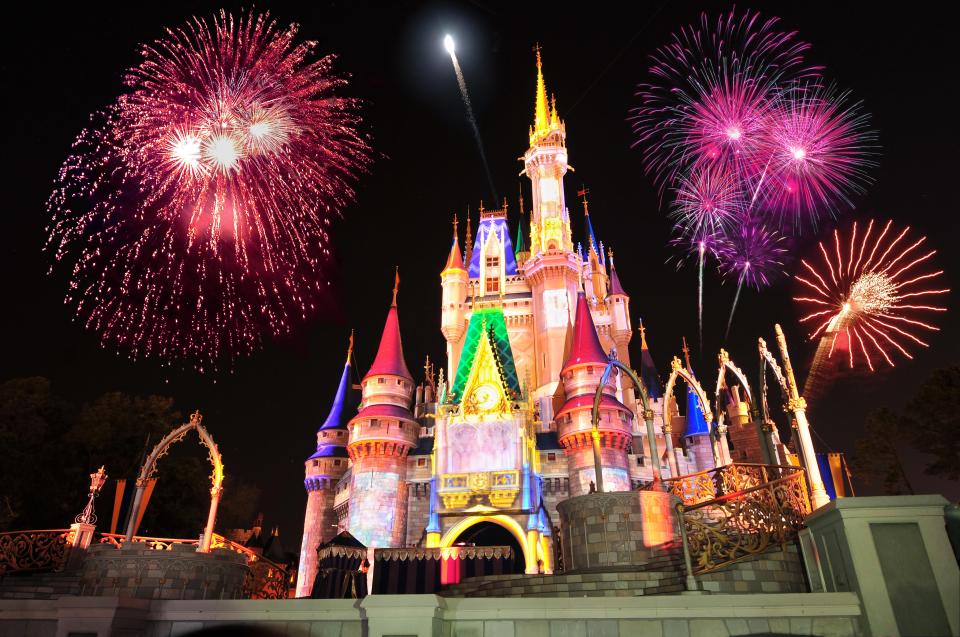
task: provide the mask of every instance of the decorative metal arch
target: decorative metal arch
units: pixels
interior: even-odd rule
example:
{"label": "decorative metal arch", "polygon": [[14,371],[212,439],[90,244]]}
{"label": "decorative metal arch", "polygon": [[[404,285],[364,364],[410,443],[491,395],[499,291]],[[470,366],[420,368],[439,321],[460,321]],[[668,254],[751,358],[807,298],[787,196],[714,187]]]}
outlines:
{"label": "decorative metal arch", "polygon": [[785,404],[789,396],[789,390],[783,373],[779,365],[767,347],[764,339],[761,336],[758,340],[758,346],[760,361],[760,392],[761,396],[760,403],[761,414],[765,422],[770,420],[769,409],[767,399],[767,381],[766,368],[769,366],[778,382]]}
{"label": "decorative metal arch", "polygon": [[211,476],[211,502],[206,525],[197,552],[209,552],[213,534],[213,529],[219,502],[222,495],[222,484],[224,476],[223,465],[218,447],[209,433],[202,425],[202,415],[196,410],[190,417],[189,422],[174,429],[157,444],[142,466],[136,481],[136,491],[126,532],[125,542],[132,542],[135,531],[137,513],[148,481],[157,471],[157,461],[168,453],[171,445],[182,440],[190,430],[195,429],[200,437],[200,443],[207,447],[209,459],[213,468]]}
{"label": "decorative metal arch", "polygon": [[678,477],[679,469],[673,448],[672,433],[672,426],[669,421],[670,413],[670,401],[675,400],[673,394],[674,386],[678,376],[682,378],[694,391],[702,408],[705,418],[708,423],[712,422],[713,416],[707,396],[701,385],[683,366],[679,358],[675,356],[671,362],[671,372],[665,388],[662,418],[662,423],[668,455],[668,461],[670,462],[672,477]]}
{"label": "decorative metal arch", "polygon": [[640,393],[643,410],[643,417],[646,423],[648,443],[650,448],[654,481],[658,483],[661,479],[661,471],[657,449],[653,421],[654,417],[647,388],[640,380],[636,372],[614,358],[610,358],[605,368],[595,393],[592,410],[592,432],[595,467],[595,482],[598,492],[604,492],[599,444],[599,407],[603,390],[614,368],[619,369],[628,376]]}

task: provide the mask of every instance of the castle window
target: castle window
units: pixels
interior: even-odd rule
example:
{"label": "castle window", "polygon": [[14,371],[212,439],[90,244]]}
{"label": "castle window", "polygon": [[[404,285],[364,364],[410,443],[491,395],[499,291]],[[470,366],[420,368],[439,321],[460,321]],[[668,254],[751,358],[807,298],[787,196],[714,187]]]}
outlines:
{"label": "castle window", "polygon": [[334,466],[340,466],[341,462],[341,460],[339,459],[335,459],[334,462]]}
{"label": "castle window", "polygon": [[378,384],[384,384],[385,380],[384,378],[380,377],[378,379]]}
{"label": "castle window", "polygon": [[318,460],[314,460],[313,462],[313,466],[315,467],[319,466],[319,462]]}
{"label": "castle window", "polygon": [[399,428],[402,429],[404,428],[404,424],[403,422],[399,422]]}
{"label": "castle window", "polygon": [[494,293],[499,291],[499,278],[488,278],[486,281],[486,293]]}
{"label": "castle window", "polygon": [[397,384],[402,386],[403,385],[403,381],[400,379],[398,379],[397,382]]}
{"label": "castle window", "polygon": [[370,422],[370,427],[373,428],[378,428],[380,424],[378,419],[372,419]]}
{"label": "castle window", "polygon": [[591,375],[594,373],[592,365],[587,367],[587,372],[585,372],[589,375]]}
{"label": "castle window", "polygon": [[644,466],[644,456],[640,455],[636,457],[637,465],[640,466]]}
{"label": "castle window", "polygon": [[498,267],[499,261],[498,257],[494,256],[495,257],[486,257],[486,268],[494,268]]}
{"label": "castle window", "polygon": [[556,454],[554,453],[548,453],[547,456],[547,460],[550,461],[555,461],[556,459]]}
{"label": "castle window", "polygon": [[417,467],[422,467],[426,466],[426,459],[424,458],[418,458],[417,463]]}

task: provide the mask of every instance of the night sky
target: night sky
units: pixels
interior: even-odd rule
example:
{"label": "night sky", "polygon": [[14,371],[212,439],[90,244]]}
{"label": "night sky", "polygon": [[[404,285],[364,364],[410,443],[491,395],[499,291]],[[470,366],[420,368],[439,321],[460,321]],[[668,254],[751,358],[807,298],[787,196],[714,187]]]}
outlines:
{"label": "night sky", "polygon": [[[372,360],[390,298],[395,264],[401,266],[400,318],[408,367],[419,377],[425,355],[443,361],[444,342],[439,330],[439,275],[449,247],[451,216],[492,198],[442,40],[444,32],[454,34],[497,191],[509,199],[512,225],[516,223],[519,162],[533,115],[535,72],[533,44],[542,45],[546,82],[567,125],[570,160],[575,169],[564,182],[576,240],[582,238],[582,212],[575,193],[584,183],[589,187],[591,216],[599,237],[615,250],[619,276],[631,298],[634,318],[643,317],[652,352],[663,376],[673,355],[680,355],[681,337],[696,341],[696,271],[667,265],[669,228],[650,180],[643,174],[626,119],[636,83],[646,78],[647,54],[705,9],[715,13],[730,5],[678,3],[583,3],[567,10],[562,3],[390,3],[256,3],[285,23],[300,22],[303,37],[319,40],[319,51],[340,54],[338,68],[354,76],[349,92],[366,100],[365,120],[381,158],[359,184],[359,196],[334,229],[333,301],[288,338],[267,341],[263,350],[238,364],[232,374],[202,375],[165,369],[152,361],[135,363],[99,348],[97,337],[83,330],[63,304],[64,280],[46,275],[48,257],[42,253],[48,215],[44,206],[58,167],[90,112],[109,104],[121,89],[123,71],[138,62],[137,44],[162,36],[162,28],[214,10],[175,2],[150,2],[135,8],[76,2],[55,10],[41,2],[6,15],[3,56],[5,171],[2,249],[4,293],[0,377],[49,376],[56,392],[80,402],[112,390],[173,396],[182,414],[199,408],[222,451],[227,470],[261,486],[267,525],[279,525],[290,549],[298,546],[304,501],[303,466],[335,388],[350,327],[357,329],[356,355],[363,373]],[[806,2],[760,6],[813,45],[807,60],[827,66],[826,75],[864,101],[882,145],[881,166],[872,172],[876,180],[846,219],[889,218],[929,236],[952,288],[957,290],[958,162],[956,33],[937,7],[913,3],[888,11],[876,3]],[[933,369],[960,363],[960,319],[954,291],[928,350],[916,351],[915,360],[872,375],[845,375],[811,406],[817,449],[852,452],[867,412],[876,406],[901,407]],[[773,341],[773,322],[780,322],[787,333],[798,375],[804,377],[814,348],[802,340],[788,280],[761,294],[745,290],[728,343],[722,337],[734,289],[711,272],[707,276],[704,349],[693,353],[695,372],[712,386],[717,351],[722,345],[755,382],[757,335]],[[923,459],[904,445],[909,475],[917,490],[960,498],[960,486],[922,475]],[[810,234],[796,243],[795,253],[810,254]],[[227,3],[233,11],[248,5]]]}

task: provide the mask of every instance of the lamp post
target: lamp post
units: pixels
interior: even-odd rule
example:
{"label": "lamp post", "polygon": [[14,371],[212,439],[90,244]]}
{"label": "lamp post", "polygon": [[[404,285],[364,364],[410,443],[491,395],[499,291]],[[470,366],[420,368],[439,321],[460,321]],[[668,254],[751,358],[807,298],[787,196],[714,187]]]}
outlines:
{"label": "lamp post", "polygon": [[71,525],[70,542],[71,547],[67,562],[67,568],[77,568],[91,543],[97,519],[94,506],[95,499],[99,494],[108,477],[105,467],[102,465],[98,470],[90,475],[90,483],[87,504],[81,513],[75,518],[75,522]]}
{"label": "lamp post", "polygon": [[106,482],[108,476],[105,470],[105,466],[102,465],[95,473],[90,474],[91,483],[89,489],[88,502],[84,509],[75,519],[75,523],[84,524],[95,525],[97,521],[97,517],[95,513],[94,504],[95,499]]}

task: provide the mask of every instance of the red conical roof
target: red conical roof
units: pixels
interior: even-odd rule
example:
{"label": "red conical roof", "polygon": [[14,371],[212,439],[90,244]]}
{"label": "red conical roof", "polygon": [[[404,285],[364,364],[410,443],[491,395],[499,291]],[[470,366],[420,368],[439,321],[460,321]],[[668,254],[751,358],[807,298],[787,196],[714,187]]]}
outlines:
{"label": "red conical roof", "polygon": [[573,327],[573,340],[569,356],[564,365],[564,369],[574,365],[588,363],[607,364],[608,358],[601,344],[594,324],[592,319],[584,291],[578,293],[575,323]]}
{"label": "red conical roof", "polygon": [[389,309],[376,358],[364,378],[365,379],[371,376],[388,374],[403,377],[413,381],[412,377],[404,361],[397,308],[394,304]]}
{"label": "red conical roof", "polygon": [[464,265],[458,241],[459,240],[455,237],[446,263],[445,270],[456,269],[465,270]]}

